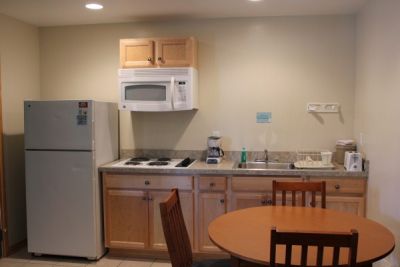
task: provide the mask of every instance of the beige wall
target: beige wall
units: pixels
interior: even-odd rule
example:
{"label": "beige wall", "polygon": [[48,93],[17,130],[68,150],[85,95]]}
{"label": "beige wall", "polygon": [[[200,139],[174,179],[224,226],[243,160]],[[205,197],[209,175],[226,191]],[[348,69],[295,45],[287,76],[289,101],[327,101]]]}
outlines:
{"label": "beige wall", "polygon": [[4,159],[6,189],[8,216],[8,224],[9,244],[13,245],[25,239],[26,235],[25,190],[24,174],[23,113],[23,100],[27,98],[36,99],[40,97],[39,74],[39,33],[37,28],[0,14],[0,53],[2,96],[3,135],[4,147],[3,155]]}
{"label": "beige wall", "polygon": [[[195,36],[199,41],[199,72],[200,110],[191,112],[157,113],[121,113],[121,148],[205,149],[206,138],[214,130],[219,130],[224,137],[223,143],[226,150],[240,150],[243,145],[252,150],[267,148],[273,150],[318,149],[333,149],[336,138],[352,138],[353,128],[354,77],[354,48],[355,22],[353,16],[326,16],[322,17],[277,17],[269,18],[205,20],[177,22],[139,23],[40,28],[40,35],[42,99],[92,98],[100,100],[118,101],[117,73],[120,38],[176,36]],[[311,101],[330,102],[339,102],[342,107],[342,114],[324,114],[316,117],[305,112],[306,103]],[[269,124],[255,124],[257,111],[271,111],[273,123]]]}
{"label": "beige wall", "polygon": [[[359,146],[366,154],[367,158],[371,161],[368,188],[367,216],[381,222],[392,230],[396,237],[398,244],[400,241],[400,211],[399,204],[400,170],[399,158],[400,144],[400,126],[399,121],[400,107],[399,103],[400,97],[400,32],[397,27],[400,23],[400,0],[375,0],[369,2],[358,16],[357,23],[357,47],[355,110],[355,134],[358,138]],[[397,247],[395,254],[389,260],[393,266],[399,266],[400,251]],[[358,136],[363,133],[363,140]]]}

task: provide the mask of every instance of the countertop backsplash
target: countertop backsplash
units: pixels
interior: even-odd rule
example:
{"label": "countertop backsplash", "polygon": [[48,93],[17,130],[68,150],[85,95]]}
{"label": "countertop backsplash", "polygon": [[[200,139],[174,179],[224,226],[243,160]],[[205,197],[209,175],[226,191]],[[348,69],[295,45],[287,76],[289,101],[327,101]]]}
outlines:
{"label": "countertop backsplash", "polygon": [[[176,158],[184,158],[188,157],[200,160],[205,160],[207,155],[207,150],[169,150],[147,149],[131,149],[129,150],[120,150],[120,158],[140,157],[157,158],[163,157]],[[269,161],[282,162],[295,162],[297,159],[297,151],[268,151],[268,157]],[[247,157],[248,161],[254,161],[257,159],[264,159],[265,155],[264,151],[247,151]],[[236,161],[240,161],[241,155],[241,151],[225,151],[224,159],[229,160]],[[335,152],[333,152],[332,162],[335,158]]]}

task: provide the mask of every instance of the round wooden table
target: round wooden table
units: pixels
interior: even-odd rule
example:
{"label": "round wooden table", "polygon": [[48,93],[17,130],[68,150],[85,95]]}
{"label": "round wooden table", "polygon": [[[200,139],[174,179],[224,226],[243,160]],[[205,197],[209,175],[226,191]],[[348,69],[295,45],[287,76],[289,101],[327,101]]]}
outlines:
{"label": "round wooden table", "polygon": [[[208,228],[210,239],[221,249],[231,254],[232,257],[248,261],[269,265],[270,253],[270,232],[273,225],[279,230],[319,231],[338,232],[350,232],[351,229],[356,229],[359,234],[357,261],[358,265],[368,265],[386,256],[394,249],[395,241],[393,234],[386,228],[380,224],[371,220],[351,214],[327,209],[281,206],[265,206],[253,208],[243,209],[225,214],[217,218],[211,222]],[[293,264],[296,265],[300,262],[300,249],[294,249],[292,254]],[[278,247],[277,254],[277,263],[284,263],[284,250],[280,251]],[[346,253],[341,253],[339,264],[347,264],[347,250]],[[310,258],[316,253],[310,253]],[[329,265],[328,260],[324,264]]]}

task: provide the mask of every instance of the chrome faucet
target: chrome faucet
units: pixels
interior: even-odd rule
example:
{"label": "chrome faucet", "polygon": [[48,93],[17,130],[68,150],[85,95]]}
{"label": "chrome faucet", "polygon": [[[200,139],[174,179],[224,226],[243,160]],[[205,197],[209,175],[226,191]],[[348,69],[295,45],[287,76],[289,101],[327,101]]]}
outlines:
{"label": "chrome faucet", "polygon": [[259,158],[255,159],[255,162],[263,162],[268,163],[269,158],[268,155],[268,151],[266,148],[264,151],[264,158]]}

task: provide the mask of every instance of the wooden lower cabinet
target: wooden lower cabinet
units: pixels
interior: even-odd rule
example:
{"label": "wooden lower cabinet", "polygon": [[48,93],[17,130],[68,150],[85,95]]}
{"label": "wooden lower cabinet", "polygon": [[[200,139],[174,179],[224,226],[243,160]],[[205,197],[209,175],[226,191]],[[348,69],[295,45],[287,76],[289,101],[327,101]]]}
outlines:
{"label": "wooden lower cabinet", "polygon": [[[236,210],[253,207],[264,206],[268,206],[272,205],[272,192],[260,193],[255,193],[248,192],[244,193],[234,193],[232,196],[232,210]],[[289,194],[286,198],[286,203],[287,207],[292,205],[291,199],[293,198]],[[277,201],[277,205],[281,205],[282,201],[282,196],[278,194],[276,201]],[[296,203],[301,203],[301,195],[298,194],[296,198]]]}
{"label": "wooden lower cabinet", "polygon": [[205,252],[216,252],[220,251],[212,242],[209,238],[208,233],[208,225],[216,218],[221,215],[225,214],[227,211],[226,195],[225,192],[204,192],[199,194],[199,250]]}
{"label": "wooden lower cabinet", "polygon": [[260,206],[269,205],[272,203],[272,199],[271,194],[261,193],[251,193],[245,192],[247,193],[236,193],[232,194],[232,210],[238,210],[252,207],[256,207]]}
{"label": "wooden lower cabinet", "polygon": [[[358,215],[359,216],[365,216],[365,206],[364,208],[365,199],[364,197],[344,196],[327,196],[326,199],[326,207],[327,209],[331,209],[343,212],[347,212]],[[319,201],[317,201],[317,205],[321,205],[319,203]]]}
{"label": "wooden lower cabinet", "polygon": [[[103,173],[104,220],[105,224],[105,243],[107,248],[134,252],[164,253],[167,249],[160,216],[159,203],[168,197],[171,188],[177,187],[179,191],[183,215],[192,246],[194,252],[215,254],[220,251],[208,237],[208,225],[217,217],[229,211],[272,204],[272,180],[291,181],[326,181],[327,187],[327,208],[359,215],[365,216],[366,179],[362,178],[313,177],[309,178],[289,177],[235,176],[231,177],[221,176],[195,176],[121,174],[113,173]],[[320,197],[317,197],[317,206],[320,206]],[[289,195],[287,205],[291,205]],[[280,195],[277,200],[280,206]]]}
{"label": "wooden lower cabinet", "polygon": [[[236,210],[253,207],[263,206],[268,205],[272,205],[272,180],[291,181],[295,181],[299,182],[303,179],[299,177],[264,177],[260,176],[248,177],[242,177],[238,176],[232,178],[232,210]],[[282,197],[278,193],[277,200],[277,204],[280,205]],[[291,201],[291,196],[287,196],[287,205],[290,205]]]}
{"label": "wooden lower cabinet", "polygon": [[110,248],[137,248],[142,249],[147,247],[148,241],[148,211],[147,194],[145,191],[137,190],[124,190],[114,189],[112,190],[107,190],[105,197],[105,204],[106,232],[105,236],[106,246]]}
{"label": "wooden lower cabinet", "polygon": [[[167,250],[166,244],[163,231],[160,212],[159,204],[167,198],[170,193],[169,191],[150,191],[149,194],[149,234],[149,248],[157,250]],[[193,192],[184,192],[180,191],[179,194],[181,205],[186,227],[188,232],[191,243],[193,244]]]}
{"label": "wooden lower cabinet", "polygon": [[[357,215],[361,216],[365,216],[366,187],[366,180],[361,178],[332,178],[329,177],[325,178],[310,178],[311,181],[320,181],[322,180],[326,181],[326,203],[327,209],[331,209],[343,212],[348,212]],[[317,198],[317,205],[319,205],[320,200]]]}
{"label": "wooden lower cabinet", "polygon": [[113,249],[148,250],[153,251],[166,251],[167,249],[163,231],[160,213],[159,204],[167,198],[170,193],[171,188],[176,187],[180,188],[179,194],[181,201],[182,210],[185,222],[190,239],[193,245],[194,235],[194,203],[192,185],[192,177],[185,176],[185,177],[129,175],[109,175],[105,174],[103,182],[104,211],[105,233],[105,243],[106,247]]}

